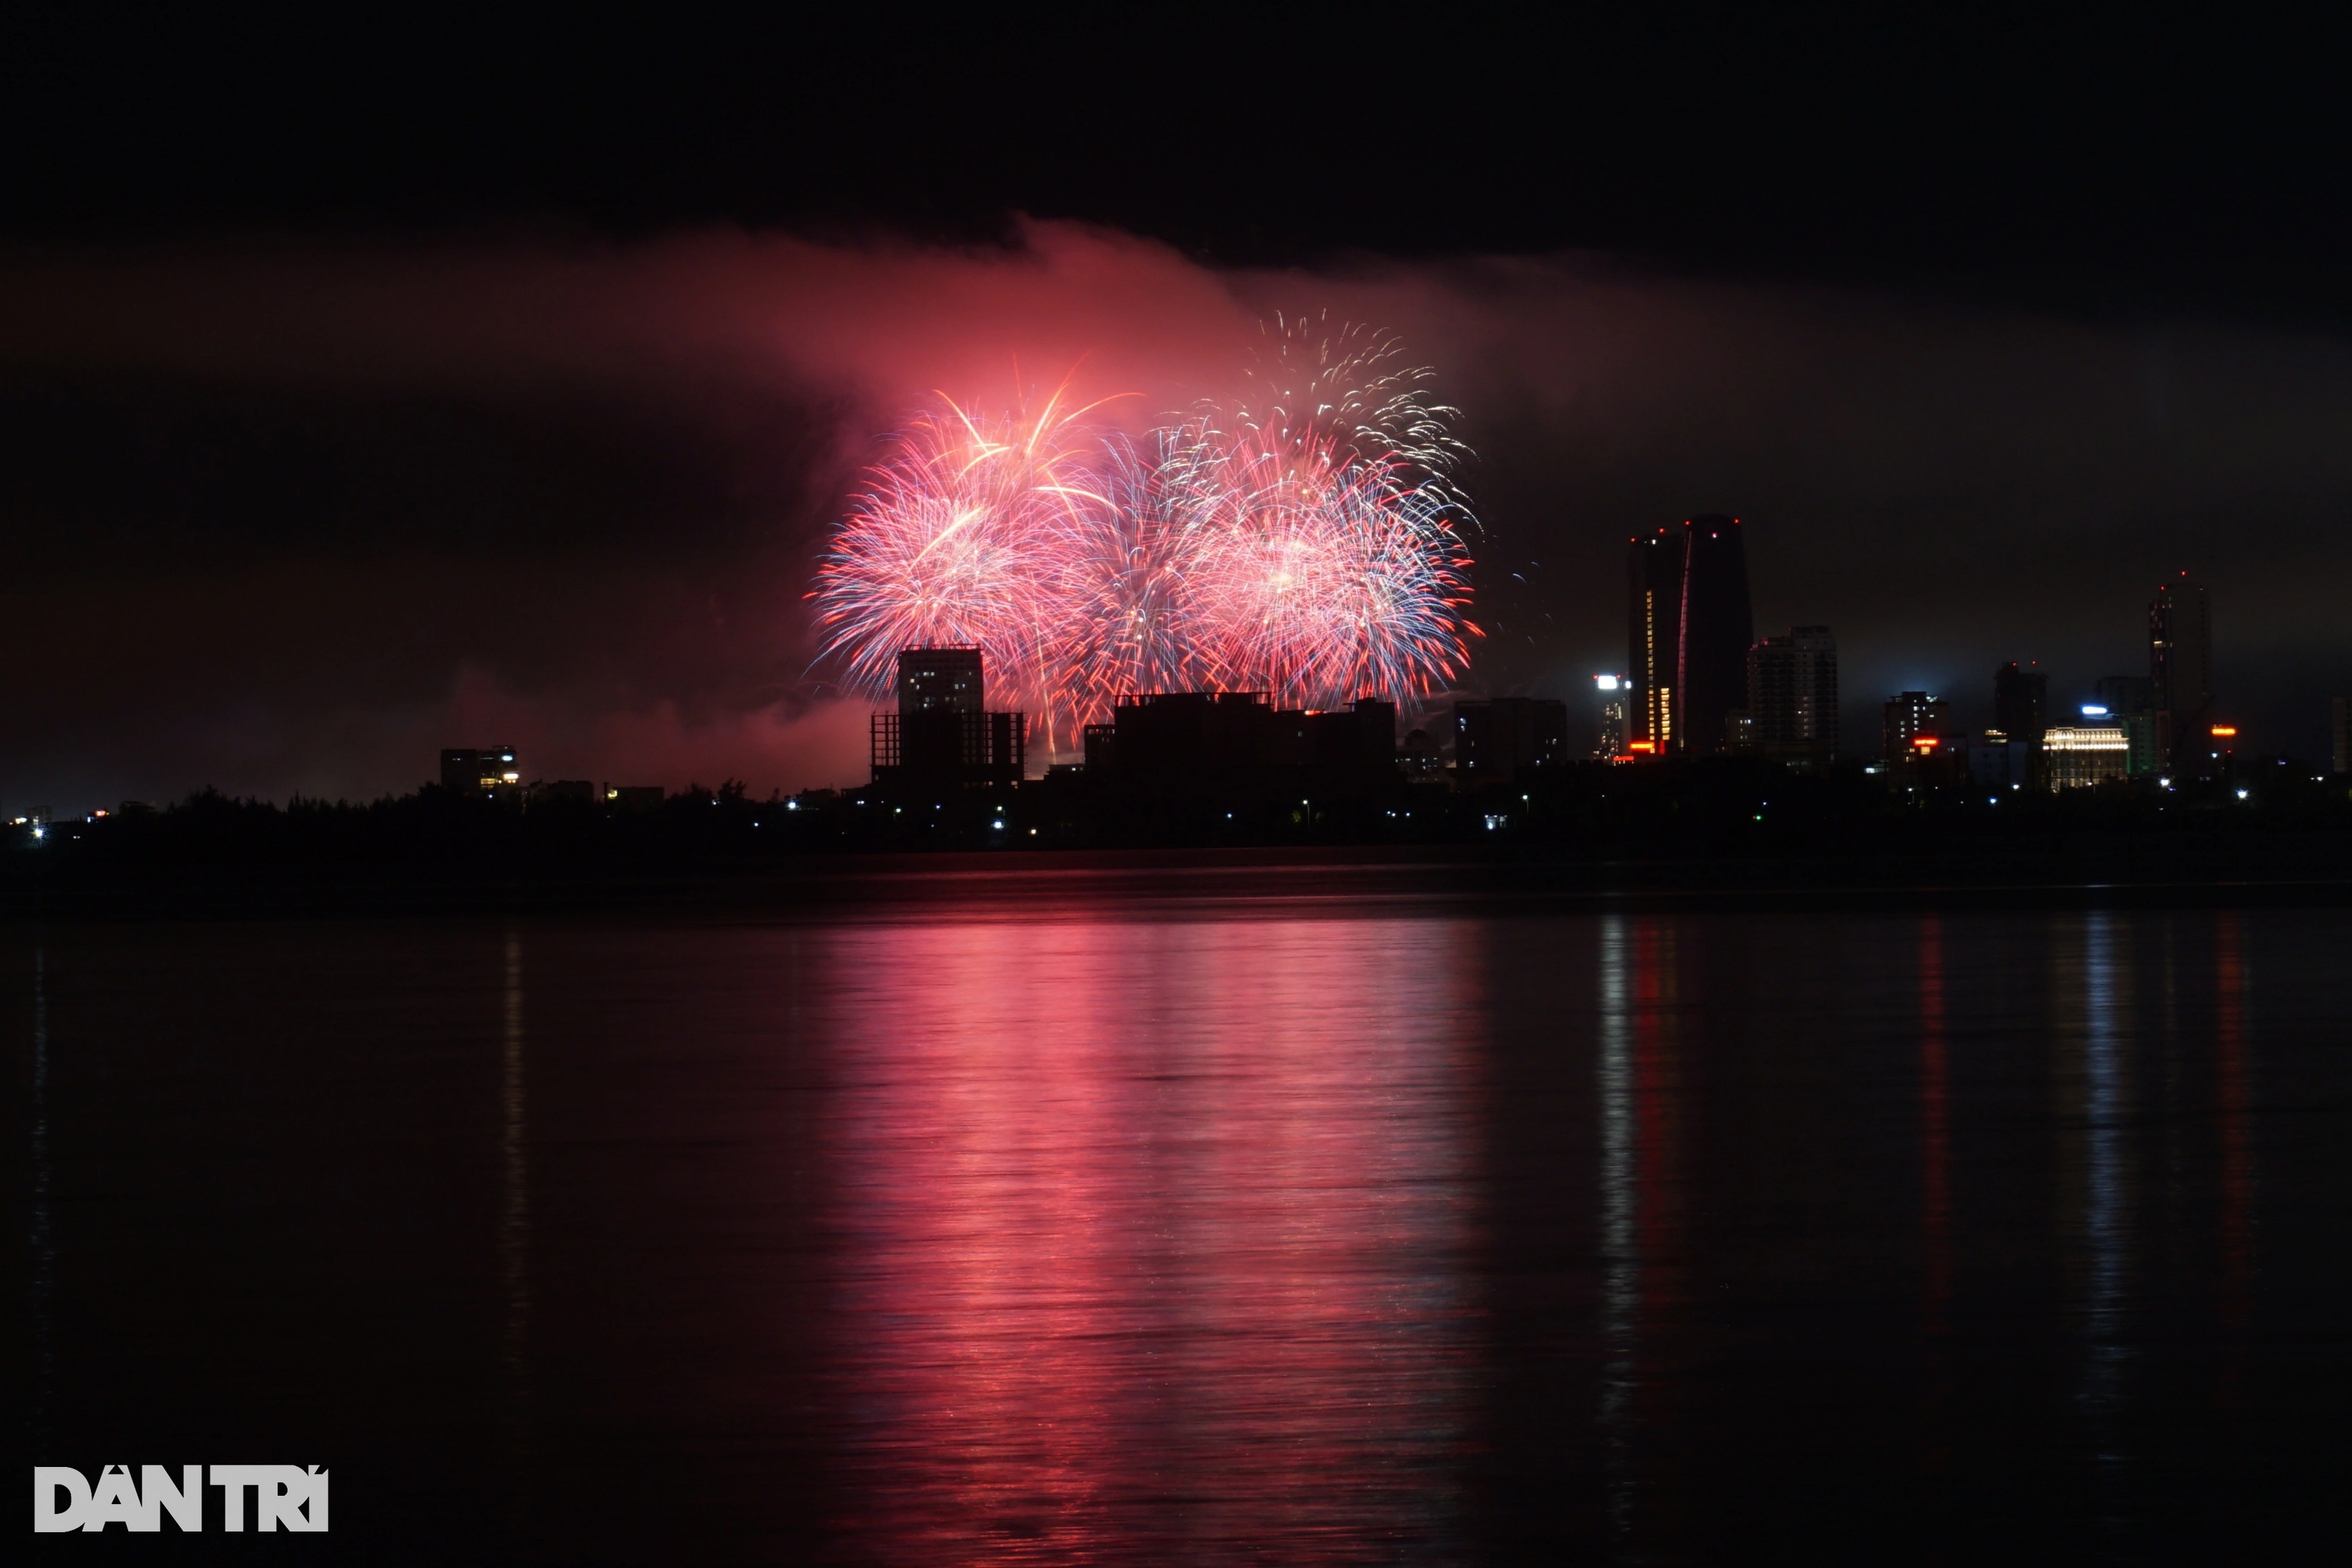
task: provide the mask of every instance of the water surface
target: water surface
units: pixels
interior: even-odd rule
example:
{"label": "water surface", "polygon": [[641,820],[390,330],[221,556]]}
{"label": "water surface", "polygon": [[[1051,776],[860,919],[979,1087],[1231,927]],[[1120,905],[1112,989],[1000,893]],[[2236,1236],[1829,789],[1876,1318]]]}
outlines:
{"label": "water surface", "polygon": [[1144,902],[1073,882],[1013,904],[955,892],[882,918],[744,924],[684,918],[16,927],[0,934],[16,1089],[26,1425],[39,1463],[290,1461],[332,1465],[337,1556],[887,1563],[1754,1561],[1772,1551],[1898,1561],[2252,1557],[2337,1542],[2352,1355],[2352,1010],[2344,998],[2352,916],[2330,911],[1914,915],[1486,913],[1433,899],[1261,898],[1246,885]]}

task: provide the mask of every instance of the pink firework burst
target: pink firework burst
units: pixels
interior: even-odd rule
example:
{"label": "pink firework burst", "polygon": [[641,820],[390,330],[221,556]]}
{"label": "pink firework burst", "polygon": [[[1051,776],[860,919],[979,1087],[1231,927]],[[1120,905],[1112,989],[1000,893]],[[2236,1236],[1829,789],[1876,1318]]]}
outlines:
{"label": "pink firework burst", "polygon": [[1037,414],[980,418],[946,399],[896,434],[835,532],[814,591],[825,653],[839,659],[852,687],[886,696],[902,647],[978,644],[988,657],[994,687],[1038,716],[1051,750],[1066,750],[1119,698],[1148,690],[1266,690],[1282,702],[1330,706],[1361,695],[1410,698],[1454,678],[1466,664],[1470,559],[1462,530],[1475,521],[1452,476],[1465,450],[1448,432],[1454,410],[1422,399],[1428,371],[1405,364],[1394,341],[1352,327],[1328,337],[1283,322],[1255,375],[1253,401],[1168,423],[1137,442],[1095,431],[1058,393]]}
{"label": "pink firework burst", "polygon": [[889,692],[898,650],[923,645],[978,645],[1016,701],[1041,712],[1055,708],[1055,688],[1045,677],[1049,650],[1060,630],[1071,541],[1087,531],[1087,521],[1109,507],[1099,489],[1100,437],[1082,421],[1089,409],[1066,409],[1059,393],[1036,414],[982,419],[946,399],[899,431],[852,503],[819,567],[814,599],[824,653],[841,658],[849,685],[877,697]]}

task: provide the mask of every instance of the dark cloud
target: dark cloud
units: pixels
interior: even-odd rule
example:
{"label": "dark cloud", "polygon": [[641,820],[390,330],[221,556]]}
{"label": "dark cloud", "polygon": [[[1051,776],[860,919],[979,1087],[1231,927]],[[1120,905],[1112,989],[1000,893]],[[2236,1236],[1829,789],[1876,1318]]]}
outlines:
{"label": "dark cloud", "polygon": [[2187,567],[2212,582],[2222,698],[2264,742],[2311,748],[2326,697],[2352,670],[2345,516],[2352,490],[2352,347],[2334,337],[2184,320],[2126,327],[1856,294],[1664,279],[1588,258],[1339,262],[1310,270],[1219,270],[1112,230],[1037,224],[1009,246],[833,246],[720,231],[631,245],[242,246],[19,256],[0,269],[0,807],[76,807],[192,788],[365,794],[415,784],[441,744],[511,739],[547,774],[681,782],[733,772],[763,789],[862,777],[863,709],[830,702],[803,612],[812,552],[878,430],[936,389],[988,402],[1069,382],[1131,423],[1230,388],[1261,316],[1324,310],[1400,331],[1465,411],[1482,515],[1479,685],[1580,695],[1587,674],[1622,663],[1622,542],[1631,530],[1714,509],[1747,519],[1760,626],[1825,620],[1845,646],[1850,727],[1888,689],[1927,683],[1980,709],[1995,661],[2040,657],[2063,691],[2143,664],[2141,612],[2157,577]]}

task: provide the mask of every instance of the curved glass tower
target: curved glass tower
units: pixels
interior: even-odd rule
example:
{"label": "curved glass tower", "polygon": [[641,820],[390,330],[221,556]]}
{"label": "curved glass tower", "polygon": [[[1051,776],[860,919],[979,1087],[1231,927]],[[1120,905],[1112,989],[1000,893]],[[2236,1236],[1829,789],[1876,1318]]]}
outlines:
{"label": "curved glass tower", "polygon": [[1674,751],[1699,754],[1720,752],[1730,744],[1726,724],[1731,713],[1748,706],[1747,660],[1755,639],[1744,543],[1738,519],[1727,517],[1702,516],[1685,523],[1679,684]]}

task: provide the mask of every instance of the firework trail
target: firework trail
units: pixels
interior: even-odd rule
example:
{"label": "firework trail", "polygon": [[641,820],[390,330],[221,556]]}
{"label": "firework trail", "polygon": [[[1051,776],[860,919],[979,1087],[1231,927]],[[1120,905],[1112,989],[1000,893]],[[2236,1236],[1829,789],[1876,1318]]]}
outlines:
{"label": "firework trail", "polygon": [[1381,467],[1387,478],[1406,488],[1424,491],[1464,524],[1475,521],[1466,499],[1454,486],[1452,474],[1472,453],[1449,431],[1460,410],[1423,400],[1433,372],[1408,361],[1402,341],[1357,323],[1327,331],[1328,315],[1314,321],[1277,317],[1270,330],[1261,323],[1261,347],[1246,375],[1254,393],[1234,411],[1233,422],[1253,444],[1265,451],[1322,449],[1326,454]]}
{"label": "firework trail", "polygon": [[1097,434],[1056,395],[1038,415],[982,421],[947,401],[898,433],[837,531],[814,591],[825,654],[841,658],[850,685],[879,698],[888,691],[901,647],[976,643],[1015,699],[1038,716],[1051,749],[1066,749],[1118,698],[1151,690],[1264,690],[1283,705],[1337,706],[1360,695],[1410,697],[1453,678],[1466,662],[1469,559],[1462,530],[1475,522],[1452,476],[1467,451],[1448,431],[1456,411],[1422,399],[1428,371],[1405,364],[1396,342],[1355,327],[1324,337],[1302,323],[1277,323],[1252,378],[1253,397],[1229,407],[1206,406],[1136,441]]}
{"label": "firework trail", "polygon": [[1209,642],[1213,629],[1202,570],[1219,520],[1216,509],[1218,456],[1202,424],[1193,422],[1155,429],[1141,444],[1114,438],[1102,453],[1105,506],[1071,513],[1061,561],[1061,618],[1045,651],[1045,675],[1078,721],[1107,716],[1115,700],[1139,692],[1215,688],[1229,675]]}
{"label": "firework trail", "polygon": [[1246,684],[1303,705],[1336,706],[1358,695],[1415,695],[1456,674],[1466,661],[1465,638],[1480,634],[1467,618],[1469,558],[1461,529],[1475,520],[1453,481],[1454,467],[1469,454],[1446,425],[1459,412],[1422,399],[1431,372],[1405,362],[1400,343],[1358,326],[1328,336],[1306,321],[1277,321],[1250,375],[1257,396],[1220,415],[1207,443],[1217,452],[1223,524],[1209,530],[1202,570],[1218,664]]}

